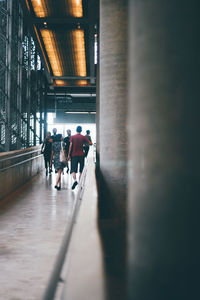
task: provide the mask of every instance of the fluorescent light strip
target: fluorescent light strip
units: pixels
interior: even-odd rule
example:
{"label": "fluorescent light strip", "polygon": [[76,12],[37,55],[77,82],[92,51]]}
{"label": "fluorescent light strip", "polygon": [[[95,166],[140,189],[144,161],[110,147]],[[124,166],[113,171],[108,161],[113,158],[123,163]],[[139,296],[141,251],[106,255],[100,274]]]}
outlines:
{"label": "fluorescent light strip", "polygon": [[[71,34],[73,46],[73,50],[75,58],[75,66],[76,76],[86,76],[86,64],[85,49],[84,30],[78,29],[76,30],[72,30]],[[87,84],[87,80],[80,80],[80,84]]]}
{"label": "fluorescent light strip", "polygon": [[55,35],[52,31],[44,29],[41,29],[41,33],[45,46],[48,57],[51,64],[51,66],[54,76],[63,76],[62,62],[58,50],[55,40]]}
{"label": "fluorescent light strip", "polygon": [[47,17],[49,15],[47,7],[44,0],[31,0],[34,11],[36,16],[39,17]]}
{"label": "fluorescent light strip", "polygon": [[69,6],[69,12],[71,16],[76,17],[83,17],[83,13],[82,0],[68,0]]}
{"label": "fluorescent light strip", "polygon": [[67,86],[67,82],[62,80],[55,80],[55,84],[58,85],[63,86]]}

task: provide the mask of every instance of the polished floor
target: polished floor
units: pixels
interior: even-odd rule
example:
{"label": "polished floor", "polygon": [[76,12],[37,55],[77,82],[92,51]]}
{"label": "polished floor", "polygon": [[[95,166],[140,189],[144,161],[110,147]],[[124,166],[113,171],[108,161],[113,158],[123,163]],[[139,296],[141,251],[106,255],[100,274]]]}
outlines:
{"label": "polished floor", "polygon": [[49,277],[54,265],[57,253],[58,253],[62,239],[72,213],[77,191],[77,187],[73,192],[71,189],[71,176],[65,173],[62,177],[62,187],[61,191],[54,190],[55,180],[55,176],[54,172],[51,176],[46,177],[44,172],[5,199],[0,206],[0,283],[0,300],[34,300],[42,299]]}

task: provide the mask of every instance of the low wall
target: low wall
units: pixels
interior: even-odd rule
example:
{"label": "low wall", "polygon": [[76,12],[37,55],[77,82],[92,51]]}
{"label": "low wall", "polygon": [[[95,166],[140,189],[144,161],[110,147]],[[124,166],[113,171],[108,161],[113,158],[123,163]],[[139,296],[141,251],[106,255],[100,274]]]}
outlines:
{"label": "low wall", "polygon": [[41,155],[41,146],[38,146],[25,149],[7,152],[0,153],[0,200],[6,196],[25,183],[40,172],[44,168],[43,155]]}

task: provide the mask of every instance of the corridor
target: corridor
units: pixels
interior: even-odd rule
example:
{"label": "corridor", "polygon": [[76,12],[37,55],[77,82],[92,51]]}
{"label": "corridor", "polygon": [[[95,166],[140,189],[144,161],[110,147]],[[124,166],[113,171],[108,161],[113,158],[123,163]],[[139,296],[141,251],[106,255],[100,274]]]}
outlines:
{"label": "corridor", "polygon": [[47,286],[48,281],[61,245],[64,234],[71,219],[77,193],[77,189],[71,191],[71,176],[65,173],[62,179],[62,190],[58,191],[54,189],[55,181],[55,173],[46,178],[44,170],[39,175],[35,177],[29,182],[6,198],[0,206],[0,238],[1,242],[0,253],[0,283],[1,281],[0,296],[0,300],[32,300],[41,299]]}
{"label": "corridor", "polygon": [[[199,37],[200,19],[200,0],[194,0],[28,0],[0,0],[0,251],[0,300],[200,300],[199,281],[199,227],[200,145],[199,141],[200,97],[200,41]],[[52,161],[60,174],[64,165],[71,159],[74,187],[89,149],[93,157],[84,172],[83,182],[72,191],[71,175],[63,174],[61,191],[55,190],[55,174],[45,177],[44,162],[51,167]],[[59,190],[59,175],[56,183]],[[75,168],[80,162],[80,169]]]}

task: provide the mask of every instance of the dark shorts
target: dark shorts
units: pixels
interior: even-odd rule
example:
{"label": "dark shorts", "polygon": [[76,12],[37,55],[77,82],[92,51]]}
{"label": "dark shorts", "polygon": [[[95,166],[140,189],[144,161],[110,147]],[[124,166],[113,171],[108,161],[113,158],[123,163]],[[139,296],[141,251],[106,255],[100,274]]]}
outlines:
{"label": "dark shorts", "polygon": [[84,166],[84,156],[75,156],[71,158],[71,173],[73,173],[73,172],[77,173],[78,168],[78,164],[80,164],[79,172],[82,173]]}

